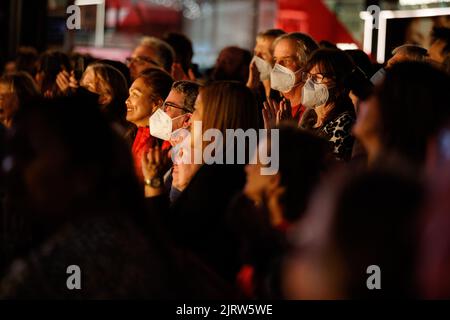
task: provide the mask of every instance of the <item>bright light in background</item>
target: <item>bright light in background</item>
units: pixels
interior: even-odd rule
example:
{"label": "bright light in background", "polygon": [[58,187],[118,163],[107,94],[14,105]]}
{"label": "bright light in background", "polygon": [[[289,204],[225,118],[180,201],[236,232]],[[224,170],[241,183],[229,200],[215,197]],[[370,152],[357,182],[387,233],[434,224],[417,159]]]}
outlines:
{"label": "bright light in background", "polygon": [[337,43],[336,45],[339,49],[344,50],[353,50],[358,49],[360,48],[356,45],[358,44],[352,43]]}
{"label": "bright light in background", "polygon": [[[402,10],[395,11],[387,10],[380,11],[379,16],[378,35],[377,52],[377,56],[376,58],[378,63],[385,63],[386,34],[387,30],[387,20],[397,18],[407,18],[428,17],[450,15],[450,8],[428,8],[426,9]],[[360,14],[361,19],[365,20],[364,37],[364,45],[363,49],[366,53],[370,54],[372,50],[372,33],[373,29],[372,25],[373,21],[373,16],[366,11],[362,11]],[[446,1],[450,3],[450,0],[444,0]],[[412,1],[419,1],[417,0],[409,0]]]}
{"label": "bright light in background", "polygon": [[406,5],[422,5],[426,4],[445,3],[450,3],[450,0],[401,0],[399,1],[400,5],[408,6]]}

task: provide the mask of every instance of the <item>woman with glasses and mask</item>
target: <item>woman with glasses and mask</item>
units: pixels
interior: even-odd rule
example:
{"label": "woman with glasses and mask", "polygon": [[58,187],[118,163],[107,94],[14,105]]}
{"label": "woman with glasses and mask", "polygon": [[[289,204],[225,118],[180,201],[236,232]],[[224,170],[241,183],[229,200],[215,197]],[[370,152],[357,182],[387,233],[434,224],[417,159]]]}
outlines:
{"label": "woman with glasses and mask", "polygon": [[302,91],[302,105],[308,108],[301,122],[300,126],[313,132],[318,135],[326,138],[330,143],[334,154],[337,159],[347,161],[351,158],[352,150],[354,139],[350,133],[356,117],[353,105],[349,95],[350,88],[346,85],[347,79],[352,73],[355,67],[351,59],[345,52],[335,49],[319,49],[313,53],[308,61],[302,74],[302,80],[304,83]]}
{"label": "woman with glasses and mask", "polygon": [[166,72],[160,69],[151,68],[141,73],[139,77],[135,80],[129,90],[129,96],[126,102],[127,111],[126,116],[126,120],[134,124],[137,128],[137,130],[132,147],[132,152],[135,164],[136,172],[141,181],[144,180],[142,175],[141,164],[142,155],[148,151],[149,147],[153,146],[158,142],[150,135],[149,124],[149,119],[152,114],[160,108],[168,95],[171,89],[173,81],[172,77]]}

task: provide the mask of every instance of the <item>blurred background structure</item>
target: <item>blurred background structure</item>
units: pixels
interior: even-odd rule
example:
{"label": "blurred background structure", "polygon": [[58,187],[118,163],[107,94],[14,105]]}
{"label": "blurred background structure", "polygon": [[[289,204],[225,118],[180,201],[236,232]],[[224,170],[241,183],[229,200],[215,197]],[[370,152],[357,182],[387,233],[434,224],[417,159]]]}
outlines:
{"label": "blurred background structure", "polygon": [[[220,50],[227,46],[234,45],[249,49],[253,48],[255,36],[259,31],[275,27],[290,31],[299,31],[311,34],[318,41],[326,39],[342,48],[362,48],[380,63],[384,62],[393,48],[402,43],[415,43],[429,48],[429,35],[433,25],[450,26],[450,0],[229,0],[78,0],[74,1],[60,0],[1,0],[0,5],[0,18],[1,64],[14,54],[19,46],[32,46],[40,50],[51,48],[88,52],[97,57],[123,60],[142,35],[162,36],[166,31],[184,32],[193,42],[195,55],[192,60],[204,69],[213,65]],[[65,25],[69,14],[65,11],[72,3],[81,7],[81,29],[69,31]],[[366,9],[372,5],[378,6],[381,11],[378,17],[379,29],[374,29],[374,17]]]}

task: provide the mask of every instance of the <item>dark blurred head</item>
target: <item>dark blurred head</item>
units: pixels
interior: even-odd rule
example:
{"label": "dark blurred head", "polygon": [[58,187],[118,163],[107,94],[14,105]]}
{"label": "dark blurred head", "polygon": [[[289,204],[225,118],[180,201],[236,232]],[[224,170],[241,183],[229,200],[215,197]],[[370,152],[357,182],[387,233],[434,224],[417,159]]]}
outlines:
{"label": "dark blurred head", "polygon": [[[274,175],[261,175],[261,168],[264,166],[260,163],[246,165],[247,181],[244,192],[249,198],[258,203],[269,200],[273,201],[273,195],[280,191],[278,201],[283,210],[283,221],[294,222],[304,213],[310,195],[313,189],[319,181],[321,174],[325,171],[327,158],[330,151],[325,141],[307,132],[292,126],[279,126],[278,156],[279,162],[279,171]],[[272,142],[269,140],[262,142],[267,144],[268,151]],[[272,217],[272,224],[277,225],[276,219]]]}
{"label": "dark blurred head", "polygon": [[187,74],[190,67],[192,58],[194,53],[193,54],[193,49],[191,40],[185,35],[181,33],[173,32],[169,32],[164,35],[162,39],[170,45],[173,49],[175,53],[175,62],[180,63],[185,73]]}
{"label": "dark blurred head", "polygon": [[321,40],[319,43],[319,47],[322,48],[334,49],[338,49],[336,45],[336,44],[333,43],[329,41],[325,40]]}
{"label": "dark blurred head", "polygon": [[[287,261],[284,279],[285,295],[291,299],[353,299],[376,298],[411,298],[416,296],[413,273],[415,260],[416,240],[415,227],[422,200],[422,186],[408,174],[399,173],[403,167],[399,165],[389,169],[377,169],[372,171],[351,173],[349,169],[328,180],[316,193],[311,202],[306,215],[297,230],[292,233],[292,242],[296,249]],[[381,290],[369,290],[367,283],[374,283],[368,278],[375,273],[368,266],[376,266],[380,268]]]}
{"label": "dark blurred head", "polygon": [[69,58],[71,63],[72,70],[74,71],[74,75],[77,81],[79,81],[80,80],[82,75],[88,66],[88,65],[92,63],[97,59],[95,59],[91,56],[88,54],[83,54],[75,52],[70,54]]}
{"label": "dark blurred head", "polygon": [[[436,134],[438,129],[449,119],[450,115],[449,103],[450,99],[450,79],[448,75],[426,63],[412,62],[397,63],[387,71],[385,80],[377,90],[376,95],[376,103],[367,107],[376,108],[375,118],[371,119],[362,118],[358,119],[361,131],[357,135],[363,143],[368,138],[366,133],[370,131],[378,137],[383,151],[400,155],[419,168],[422,168],[424,162],[427,142]],[[365,125],[369,120],[372,124],[370,129]]]}
{"label": "dark blurred head", "polygon": [[34,81],[28,73],[24,72],[18,72],[3,76],[0,79],[0,122],[7,127],[11,126],[12,122],[17,111],[27,104],[36,99],[41,95]]}
{"label": "dark blurred head", "polygon": [[16,63],[16,70],[19,71],[23,71],[28,73],[32,76],[34,76],[36,71],[36,64],[38,57],[38,53],[36,49],[32,47],[20,47],[18,50],[15,61]]}
{"label": "dark blurred head", "polygon": [[129,88],[132,82],[130,76],[130,71],[126,64],[123,63],[119,61],[103,59],[104,60],[99,60],[96,62],[109,65],[115,68],[120,71],[125,78],[126,79],[127,87]]}
{"label": "dark blurred head", "polygon": [[373,77],[372,76],[374,72],[372,64],[368,55],[363,51],[359,49],[354,49],[352,50],[345,50],[345,51],[352,59],[356,66],[357,66],[363,71],[367,78]]}
{"label": "dark blurred head", "polygon": [[37,84],[40,89],[41,93],[47,97],[54,97],[60,95],[61,93],[56,83],[56,78],[59,72],[64,71],[71,72],[71,66],[69,58],[65,53],[57,51],[45,51],[39,58],[37,64],[37,69],[35,77]]}
{"label": "dark blurred head", "polygon": [[239,81],[243,83],[246,83],[248,79],[249,67],[252,57],[250,51],[237,47],[232,46],[225,48],[220,52],[213,70],[212,77],[213,80],[230,80]]}
{"label": "dark blurred head", "polygon": [[40,232],[44,233],[70,219],[78,219],[95,214],[113,215],[118,212],[132,213],[141,203],[142,193],[134,174],[130,152],[127,145],[113,130],[98,107],[96,96],[81,88],[78,93],[68,98],[60,98],[49,100],[23,108],[17,115],[17,119],[9,144],[7,159],[9,192],[8,209],[23,215],[25,222],[41,226]]}

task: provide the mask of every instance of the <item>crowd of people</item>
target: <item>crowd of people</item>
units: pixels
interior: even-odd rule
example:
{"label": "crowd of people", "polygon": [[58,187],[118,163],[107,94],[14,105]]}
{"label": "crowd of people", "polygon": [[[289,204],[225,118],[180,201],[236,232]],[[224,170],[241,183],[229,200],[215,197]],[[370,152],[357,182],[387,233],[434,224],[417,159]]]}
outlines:
{"label": "crowd of people", "polygon": [[[302,33],[271,29],[256,35],[254,52],[233,46],[222,49],[213,68],[201,71],[192,61],[194,53],[191,41],[181,33],[166,33],[162,38],[144,37],[124,62],[101,59],[82,54],[53,51],[40,52],[25,46],[4,67],[0,82],[0,298],[34,298],[100,299],[111,298],[192,299],[342,299],[375,298],[450,298],[450,282],[447,274],[450,258],[450,29],[434,28],[430,50],[409,43],[396,48],[384,66],[375,65],[362,50],[341,50],[331,43]],[[81,288],[68,288],[68,266],[77,266],[81,271]],[[268,133],[252,141],[250,135],[240,140],[229,131],[244,133],[252,131]],[[375,287],[368,285],[373,267],[379,272]],[[264,170],[276,162],[276,170],[267,175]],[[261,155],[270,155],[270,164]]]}

